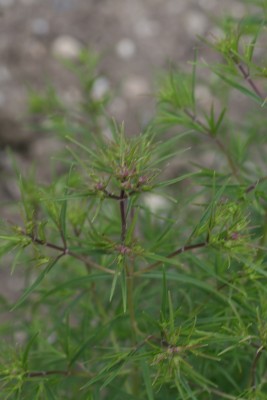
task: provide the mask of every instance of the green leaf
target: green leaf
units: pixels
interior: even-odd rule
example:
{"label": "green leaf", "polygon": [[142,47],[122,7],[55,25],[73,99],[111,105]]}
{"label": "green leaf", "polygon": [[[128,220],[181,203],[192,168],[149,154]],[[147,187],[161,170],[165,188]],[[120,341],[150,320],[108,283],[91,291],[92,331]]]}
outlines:
{"label": "green leaf", "polygon": [[176,178],[165,181],[162,182],[155,185],[155,187],[164,187],[169,186],[184,180],[189,178],[193,176],[195,176],[199,174],[199,172],[195,172],[191,173],[188,173],[183,175]]}
{"label": "green leaf", "polygon": [[[228,180],[227,180],[225,184],[221,186],[221,187],[216,193],[206,209],[199,222],[193,230],[190,236],[190,239],[197,235],[202,227],[206,228],[207,224],[211,223],[209,222],[212,216],[212,212],[217,202],[221,197],[227,188]],[[215,178],[213,174],[213,188],[215,184]]]}
{"label": "green leaf", "polygon": [[174,309],[173,305],[170,291],[168,291],[168,304],[169,316],[168,320],[169,322],[170,334],[173,335],[175,334],[175,324]]}
{"label": "green leaf", "polygon": [[21,239],[17,237],[14,237],[5,235],[1,235],[0,238],[1,239],[7,241],[9,241],[3,245],[1,245],[0,250],[0,257],[1,257],[6,254],[13,250],[18,246],[20,245],[21,241]]}
{"label": "green leaf", "polygon": [[114,295],[115,290],[117,283],[119,277],[121,273],[120,266],[118,265],[115,272],[112,282],[110,293],[109,301],[111,302]]}
{"label": "green leaf", "polygon": [[154,397],[152,384],[150,374],[150,370],[148,366],[147,361],[143,359],[140,360],[141,372],[142,372],[143,378],[145,385],[147,395],[147,399],[149,400],[153,400],[155,399]]}
{"label": "green leaf", "polygon": [[252,91],[248,89],[242,85],[238,83],[234,80],[229,77],[227,77],[218,72],[219,71],[214,70],[215,73],[224,81],[229,85],[239,91],[246,96],[250,98],[258,104],[262,106],[263,102],[263,100],[257,95]]}
{"label": "green leaf", "polygon": [[191,94],[192,98],[192,107],[195,113],[196,103],[195,95],[196,81],[196,72],[197,62],[198,54],[198,50],[197,47],[194,51],[194,59],[192,65],[192,90]]}
{"label": "green leaf", "polygon": [[[257,30],[249,43],[246,47],[245,50],[245,59],[248,60],[249,64],[252,60],[252,59],[254,52],[256,43],[258,38],[261,31],[262,26],[258,29]],[[263,23],[262,24],[263,26]]]}
{"label": "green leaf", "polygon": [[221,112],[219,116],[215,127],[215,130],[217,133],[221,125],[224,118],[225,114],[227,110],[227,109],[228,108],[224,107]]}
{"label": "green leaf", "polygon": [[163,265],[162,274],[162,292],[161,311],[161,319],[163,320],[162,322],[166,321],[167,319],[167,311],[168,293],[167,288],[166,273],[165,268]]}
{"label": "green leaf", "polygon": [[39,332],[36,332],[31,338],[28,342],[22,356],[22,364],[24,369],[27,370],[27,363],[30,350],[33,345],[39,334]]}
{"label": "green leaf", "polygon": [[11,311],[13,311],[22,305],[28,297],[40,284],[45,277],[50,271],[53,267],[63,255],[62,253],[61,255],[60,255],[54,259],[51,260],[46,267],[39,275],[37,278],[29,288],[27,288],[23,294],[19,299],[14,305],[11,309]]}
{"label": "green leaf", "polygon": [[[214,287],[211,285],[204,282],[197,278],[195,278],[189,275],[178,273],[166,272],[166,279],[180,283],[182,285],[186,285],[198,288],[200,290],[210,294],[217,300],[224,303],[228,303],[228,299]],[[151,272],[142,275],[143,278],[162,280],[162,273],[160,272]]]}
{"label": "green leaf", "polygon": [[95,282],[105,280],[110,280],[112,277],[112,275],[103,274],[96,273],[98,274],[95,274],[85,275],[78,278],[74,278],[67,281],[60,285],[58,285],[54,288],[44,293],[43,296],[39,299],[40,303],[41,303],[48,297],[58,293],[59,292],[69,288],[73,288],[73,290],[76,290],[76,286],[78,288],[85,286],[87,286],[89,282]]}
{"label": "green leaf", "polygon": [[72,367],[75,362],[81,357],[85,350],[93,346],[106,335],[110,324],[106,324],[106,325],[95,331],[93,335],[91,335],[76,349],[69,362],[69,368]]}
{"label": "green leaf", "polygon": [[66,187],[64,193],[64,200],[62,200],[62,204],[61,205],[59,221],[60,221],[60,228],[62,236],[62,238],[64,242],[65,245],[66,243],[66,219],[67,213],[68,195],[68,188],[72,170],[73,166],[71,166],[66,182]]}
{"label": "green leaf", "polygon": [[121,292],[122,294],[123,310],[125,314],[127,310],[127,279],[126,270],[127,269],[123,268],[121,274],[120,274]]}

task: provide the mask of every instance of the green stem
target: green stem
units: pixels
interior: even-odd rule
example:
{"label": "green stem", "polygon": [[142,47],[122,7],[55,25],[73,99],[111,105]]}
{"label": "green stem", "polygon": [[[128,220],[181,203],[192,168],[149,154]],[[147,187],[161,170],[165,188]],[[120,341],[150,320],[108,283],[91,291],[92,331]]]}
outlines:
{"label": "green stem", "polygon": [[133,341],[136,345],[137,335],[139,332],[135,314],[134,299],[134,279],[133,274],[134,273],[127,271],[127,301],[132,331]]}
{"label": "green stem", "polygon": [[123,190],[121,190],[120,197],[120,205],[121,223],[121,240],[122,244],[125,242],[127,225],[126,216],[126,212],[125,207],[127,199],[127,198],[125,195],[125,191]]}
{"label": "green stem", "polygon": [[265,250],[263,250],[264,245],[265,246],[267,239],[267,210],[266,208],[263,220],[263,232],[261,238],[260,237],[259,248],[257,252],[256,259],[257,260],[258,260],[262,257],[265,252]]}

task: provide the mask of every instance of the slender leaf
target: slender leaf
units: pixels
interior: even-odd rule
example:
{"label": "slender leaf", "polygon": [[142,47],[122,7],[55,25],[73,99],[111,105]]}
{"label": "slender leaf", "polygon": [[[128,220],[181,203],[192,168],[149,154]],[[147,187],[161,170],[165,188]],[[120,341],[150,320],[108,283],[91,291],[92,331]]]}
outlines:
{"label": "slender leaf", "polygon": [[50,271],[62,256],[62,254],[57,257],[53,259],[49,262],[45,268],[39,275],[37,278],[29,288],[27,288],[23,294],[17,301],[11,309],[11,311],[13,311],[22,305],[31,293],[38,287],[45,277]]}

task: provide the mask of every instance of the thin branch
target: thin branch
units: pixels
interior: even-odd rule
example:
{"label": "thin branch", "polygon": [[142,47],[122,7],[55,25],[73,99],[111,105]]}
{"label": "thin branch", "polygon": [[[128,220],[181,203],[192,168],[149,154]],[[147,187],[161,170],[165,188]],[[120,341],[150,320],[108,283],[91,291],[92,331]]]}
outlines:
{"label": "thin branch", "polygon": [[62,252],[63,254],[67,254],[68,253],[68,249],[64,247],[60,246],[57,245],[49,242],[47,242],[36,237],[34,237],[30,235],[23,231],[21,233],[26,236],[30,238],[31,238],[33,243],[47,247],[52,249],[55,250]]}
{"label": "thin branch", "polygon": [[121,224],[121,242],[123,243],[125,242],[126,234],[126,230],[127,226],[126,221],[126,213],[125,206],[126,200],[125,191],[123,190],[121,190],[120,197],[120,206]]}
{"label": "thin branch", "polygon": [[252,79],[249,73],[249,70],[246,71],[245,67],[239,62],[236,62],[236,66],[241,73],[243,77],[247,82],[250,86],[254,92],[260,99],[264,101],[265,99],[261,92],[255,83]]}
{"label": "thin branch", "polygon": [[36,244],[41,245],[54,250],[59,251],[64,255],[68,255],[83,262],[88,268],[90,268],[109,273],[110,274],[115,274],[115,271],[109,269],[102,266],[90,259],[74,252],[69,250],[69,249],[40,239],[35,237],[33,237],[25,232],[26,231],[21,231],[22,234],[30,238],[31,238],[32,242]]}
{"label": "thin branch", "polygon": [[[240,399],[239,395],[238,397],[230,395],[219,390],[211,388],[208,388],[209,391],[214,394],[220,396],[220,398],[231,400],[236,400]],[[247,399],[246,399],[242,397],[242,400],[249,400]]]}
{"label": "thin branch", "polygon": [[90,378],[94,375],[88,371],[74,370],[50,370],[46,371],[44,370],[42,371],[30,371],[24,374],[26,375],[23,375],[27,378],[45,378],[49,376],[58,375],[64,376],[66,377],[75,376],[90,377]]}
{"label": "thin branch", "polygon": [[168,255],[167,258],[172,258],[184,252],[193,250],[197,248],[205,247],[208,243],[206,242],[203,242],[195,244],[191,245],[188,245],[180,248]]}
{"label": "thin branch", "polygon": [[59,375],[68,376],[73,375],[73,373],[72,371],[64,370],[52,370],[48,371],[38,371],[28,372],[24,375],[28,378],[34,378],[45,377],[53,375]]}
{"label": "thin branch", "polygon": [[[194,250],[198,248],[202,248],[207,246],[208,244],[208,242],[200,242],[200,243],[184,246],[178,249],[166,256],[166,258],[170,259],[180,254],[185,252]],[[141,270],[137,271],[134,275],[137,276],[141,275],[154,269],[163,263],[165,262],[163,261],[158,261]]]}
{"label": "thin branch", "polygon": [[91,268],[114,275],[115,273],[115,271],[102,266],[99,264],[88,258],[78,254],[71,251],[68,251],[67,254],[74,258],[79,260],[84,263],[87,267],[91,269]]}
{"label": "thin branch", "polygon": [[112,194],[114,193],[109,192],[108,190],[104,189],[103,192],[106,196],[107,198],[111,198],[112,199],[119,200],[120,202],[121,198],[122,197]]}
{"label": "thin branch", "polygon": [[250,374],[250,387],[253,387],[251,388],[256,389],[256,373],[257,365],[263,352],[265,349],[265,348],[262,344],[257,350],[254,358],[252,364]]}
{"label": "thin branch", "polygon": [[[103,192],[106,196],[106,198],[108,198],[116,200],[121,202],[122,201],[122,197],[114,194],[110,192],[105,189],[104,188]],[[141,192],[138,190],[133,190],[131,191],[126,193],[124,190],[124,194],[123,201],[124,201],[128,198],[134,195],[135,194]]]}
{"label": "thin branch", "polygon": [[248,193],[254,190],[258,185],[259,184],[267,180],[267,176],[263,176],[265,177],[260,178],[255,182],[249,186],[247,188],[245,191],[245,193]]}

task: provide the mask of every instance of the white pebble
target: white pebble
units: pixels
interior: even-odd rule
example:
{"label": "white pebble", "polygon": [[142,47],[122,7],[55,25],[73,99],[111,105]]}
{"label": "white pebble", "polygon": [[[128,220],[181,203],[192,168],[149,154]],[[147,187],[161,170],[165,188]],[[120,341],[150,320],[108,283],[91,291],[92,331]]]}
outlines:
{"label": "white pebble", "polygon": [[160,211],[165,211],[167,212],[169,208],[169,202],[163,197],[157,194],[156,194],[148,193],[150,194],[146,194],[144,198],[145,205],[150,208],[150,210],[154,213],[156,213]]}
{"label": "white pebble", "polygon": [[119,57],[124,59],[128,59],[132,58],[136,51],[136,46],[134,42],[131,39],[125,38],[119,41],[116,46],[116,52]]}
{"label": "white pebble", "polygon": [[62,35],[62,36],[57,37],[54,41],[52,45],[52,53],[57,57],[59,57],[69,59],[73,59],[78,58],[79,55],[82,50],[82,46],[80,42],[76,39],[71,36],[66,35]]}
{"label": "white pebble", "polygon": [[92,95],[93,99],[97,100],[101,100],[106,95],[110,88],[110,84],[107,78],[103,77],[98,77],[94,82],[92,89]]}
{"label": "white pebble", "polygon": [[206,29],[207,29],[208,24],[207,19],[202,13],[196,12],[189,12],[185,19],[185,26],[187,31],[190,36],[194,38],[196,35],[200,35],[204,34]]}
{"label": "white pebble", "polygon": [[53,332],[48,336],[47,340],[49,344],[53,344],[57,341],[58,337],[56,332]]}

